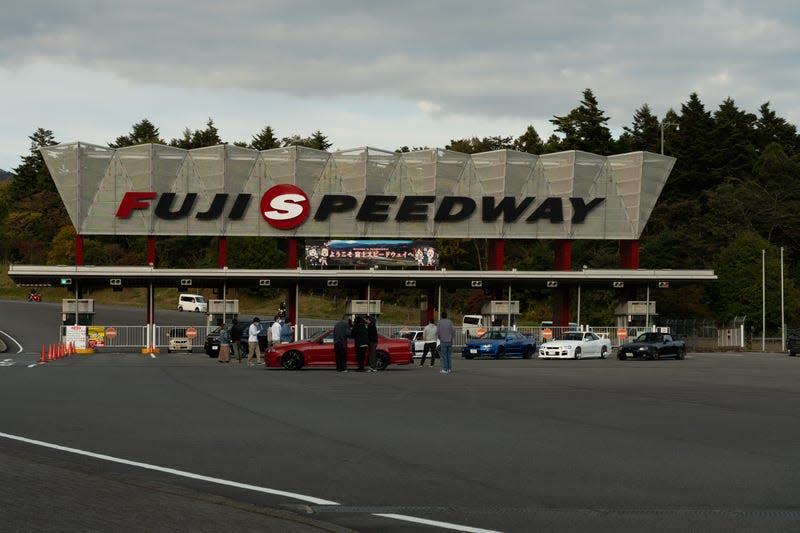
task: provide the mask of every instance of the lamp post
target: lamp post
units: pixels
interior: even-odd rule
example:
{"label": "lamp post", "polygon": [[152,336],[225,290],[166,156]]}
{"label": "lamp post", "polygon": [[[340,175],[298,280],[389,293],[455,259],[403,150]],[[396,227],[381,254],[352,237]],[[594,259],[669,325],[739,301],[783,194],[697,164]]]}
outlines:
{"label": "lamp post", "polygon": [[678,126],[678,123],[668,122],[662,120],[660,124],[660,142],[661,152],[660,150],[661,155],[664,155],[664,131],[666,126]]}

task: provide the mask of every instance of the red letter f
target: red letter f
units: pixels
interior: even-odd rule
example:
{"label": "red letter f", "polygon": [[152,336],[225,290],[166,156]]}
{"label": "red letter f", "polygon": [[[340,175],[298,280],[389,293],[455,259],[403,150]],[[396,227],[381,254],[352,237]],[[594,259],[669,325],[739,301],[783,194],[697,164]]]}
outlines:
{"label": "red letter f", "polygon": [[116,216],[118,218],[130,218],[133,209],[146,209],[150,205],[148,203],[142,200],[153,200],[156,196],[156,192],[126,192],[117,211]]}

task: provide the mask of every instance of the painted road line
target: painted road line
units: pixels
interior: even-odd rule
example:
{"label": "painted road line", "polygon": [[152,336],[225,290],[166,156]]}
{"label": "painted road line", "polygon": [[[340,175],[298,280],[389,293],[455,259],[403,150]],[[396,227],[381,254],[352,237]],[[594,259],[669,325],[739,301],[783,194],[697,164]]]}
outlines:
{"label": "painted road line", "polygon": [[1,330],[0,329],[0,334],[4,335],[6,337],[15,344],[17,345],[19,349],[18,348],[17,354],[22,353],[23,349],[20,343],[18,342],[11,336],[7,333]]}
{"label": "painted road line", "polygon": [[[297,493],[264,487],[197,474],[191,472],[134,461],[74,448],[59,445],[38,440],[0,432],[0,437],[56,450],[121,464],[174,475],[221,485],[273,495],[286,497],[318,505],[340,506],[338,502],[323,499]],[[374,516],[438,527],[446,529],[471,533],[500,533],[493,530],[484,529],[399,514],[383,514],[373,513]]]}
{"label": "painted road line", "polygon": [[495,530],[491,530],[460,525],[444,522],[426,519],[405,515],[389,513],[387,514],[373,514],[376,516],[398,520],[420,524],[437,527],[445,529],[455,530],[470,533],[502,533]]}

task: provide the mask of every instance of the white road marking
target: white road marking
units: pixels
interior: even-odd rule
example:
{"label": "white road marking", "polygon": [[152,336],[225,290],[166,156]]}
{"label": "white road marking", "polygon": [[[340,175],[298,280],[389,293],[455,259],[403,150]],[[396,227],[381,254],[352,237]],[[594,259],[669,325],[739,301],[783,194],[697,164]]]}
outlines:
{"label": "white road marking", "polygon": [[13,366],[14,364],[14,360],[12,359],[4,359],[4,360],[0,362],[0,367],[6,366],[5,367]]}
{"label": "white road marking", "polygon": [[18,348],[17,354],[22,353],[23,349],[20,343],[18,342],[12,337],[7,333],[1,330],[0,329],[0,334],[2,334],[12,341],[17,345],[19,349]]}
{"label": "white road marking", "polygon": [[[202,481],[218,484],[251,491],[286,497],[314,504],[337,506],[342,504],[332,501],[292,492],[274,489],[197,474],[191,472],[144,463],[59,445],[42,441],[0,432],[0,437],[56,450],[121,464],[160,472]],[[373,513],[374,516],[428,525],[445,529],[460,531],[470,533],[499,533],[498,531],[478,528],[398,514],[385,514]]]}
{"label": "white road marking", "polygon": [[498,531],[479,528],[454,524],[404,515],[396,514],[376,514],[373,515],[382,517],[432,526],[453,530],[471,533],[501,533]]}

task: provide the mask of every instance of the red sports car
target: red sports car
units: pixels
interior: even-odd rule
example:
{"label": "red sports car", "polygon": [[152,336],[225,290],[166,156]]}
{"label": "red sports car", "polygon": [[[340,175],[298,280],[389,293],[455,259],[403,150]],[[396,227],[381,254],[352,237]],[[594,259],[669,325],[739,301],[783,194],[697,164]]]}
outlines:
{"label": "red sports car", "polygon": [[[306,366],[310,367],[323,366],[335,366],[335,362],[333,338],[333,330],[331,329],[310,340],[281,344],[265,351],[264,358],[267,367],[282,367],[289,370],[297,370]],[[413,358],[411,343],[408,339],[392,339],[379,335],[378,339],[376,368],[381,371],[391,364],[400,365],[412,364]],[[348,339],[347,364],[350,369],[356,366],[355,349],[354,340]]]}

